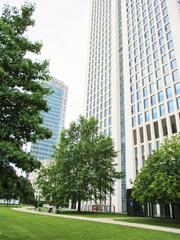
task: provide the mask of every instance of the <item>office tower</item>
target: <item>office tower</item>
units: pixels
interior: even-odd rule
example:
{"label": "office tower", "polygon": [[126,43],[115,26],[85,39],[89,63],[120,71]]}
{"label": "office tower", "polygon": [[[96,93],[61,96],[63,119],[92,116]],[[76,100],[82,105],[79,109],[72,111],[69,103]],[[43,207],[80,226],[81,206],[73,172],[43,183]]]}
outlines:
{"label": "office tower", "polygon": [[86,87],[85,111],[86,117],[95,116],[99,121],[100,132],[111,135],[115,142],[115,147],[118,153],[117,161],[119,170],[126,172],[126,177],[116,184],[113,199],[113,203],[116,211],[126,212],[126,193],[127,189],[131,189],[133,181],[141,168],[144,166],[144,162],[148,155],[162,143],[164,138],[180,131],[180,79],[179,75],[180,65],[180,35],[179,31],[180,13],[180,9],[178,1],[166,0],[92,0],[91,18],[89,38],[88,75]]}
{"label": "office tower", "polygon": [[49,112],[46,112],[42,113],[43,117],[43,126],[51,130],[53,136],[49,139],[43,140],[39,140],[36,144],[32,144],[30,152],[33,155],[40,161],[45,160],[51,160],[54,152],[54,146],[58,143],[60,136],[61,131],[64,127],[65,116],[67,100],[67,95],[68,89],[66,85],[61,81],[54,79],[44,84],[45,86],[51,88],[53,91],[53,93],[47,96],[47,103],[49,108],[50,108]]}

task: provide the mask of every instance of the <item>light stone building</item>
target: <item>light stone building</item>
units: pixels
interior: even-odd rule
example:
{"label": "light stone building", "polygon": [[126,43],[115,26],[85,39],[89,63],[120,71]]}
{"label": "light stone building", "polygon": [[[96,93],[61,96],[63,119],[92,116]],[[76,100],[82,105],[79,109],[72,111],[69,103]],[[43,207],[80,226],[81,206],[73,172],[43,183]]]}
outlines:
{"label": "light stone building", "polygon": [[153,149],[157,149],[167,136],[171,136],[180,131],[180,32],[179,28],[180,18],[180,5],[177,0],[91,0],[89,35],[87,79],[86,83],[84,111],[87,117],[94,116],[99,120],[99,126],[100,132],[112,136],[114,140],[116,149],[118,156],[116,160],[118,170],[126,172],[126,177],[120,181],[117,181],[112,199],[116,212],[126,212],[127,200],[127,189],[131,189],[134,180],[139,171],[144,165],[145,160]]}

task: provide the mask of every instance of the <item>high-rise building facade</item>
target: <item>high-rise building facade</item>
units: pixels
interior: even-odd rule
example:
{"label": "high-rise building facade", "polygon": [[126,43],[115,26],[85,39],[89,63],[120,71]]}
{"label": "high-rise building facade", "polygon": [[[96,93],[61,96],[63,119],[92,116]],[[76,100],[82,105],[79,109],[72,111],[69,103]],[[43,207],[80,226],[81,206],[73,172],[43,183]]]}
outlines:
{"label": "high-rise building facade", "polygon": [[53,136],[49,139],[44,140],[40,140],[36,143],[31,145],[30,151],[32,155],[34,155],[37,159],[41,161],[44,160],[51,160],[54,152],[54,146],[58,143],[62,129],[64,128],[65,115],[67,102],[67,98],[68,88],[62,81],[54,79],[50,81],[45,83],[45,86],[51,88],[53,91],[53,93],[47,96],[47,103],[49,108],[50,108],[49,112],[44,112],[42,113],[43,117],[43,126],[51,130]]}
{"label": "high-rise building facade", "polygon": [[126,212],[126,190],[132,188],[132,183],[139,171],[144,166],[144,162],[148,155],[162,143],[165,137],[170,136],[180,131],[180,39],[179,27],[180,17],[180,7],[178,1],[174,0],[91,0],[92,4],[89,40],[88,71],[88,76],[86,88],[85,111],[87,117],[94,115],[99,121],[100,131],[113,137],[118,155],[116,160],[118,164],[118,169],[126,173],[126,177],[116,183],[113,199],[116,211]]}

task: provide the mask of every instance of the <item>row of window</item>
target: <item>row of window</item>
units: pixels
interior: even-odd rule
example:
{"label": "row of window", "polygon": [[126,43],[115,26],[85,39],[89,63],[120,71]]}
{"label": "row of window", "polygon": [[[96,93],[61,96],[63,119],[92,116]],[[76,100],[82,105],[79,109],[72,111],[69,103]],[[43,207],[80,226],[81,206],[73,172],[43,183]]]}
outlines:
{"label": "row of window", "polygon": [[[148,122],[152,120],[157,120],[158,118],[158,108],[156,107],[155,107],[150,111],[151,110],[145,111],[144,115],[143,113],[142,113],[137,116],[132,117],[132,126],[134,129],[137,125],[141,125],[145,123],[143,122]],[[175,110],[174,101],[172,100],[168,102],[167,101],[167,105],[168,113],[170,114],[174,112]],[[162,117],[166,115],[167,115],[166,109],[166,105],[164,104],[162,104],[159,106],[159,116]],[[179,96],[176,100],[177,107],[180,111],[180,98]]]}
{"label": "row of window", "polygon": [[147,141],[146,140],[147,138],[148,142],[153,140],[154,139],[159,139],[160,137],[160,131],[162,131],[163,138],[169,134],[173,134],[177,133],[177,125],[175,115],[171,115],[173,116],[170,116],[168,121],[170,122],[170,129],[168,128],[167,119],[165,118],[161,119],[159,122],[157,121],[151,124],[149,124],[144,127],[140,127],[138,130],[136,129],[133,130],[133,135],[134,145],[138,145],[140,142],[141,144]]}
{"label": "row of window", "polygon": [[[172,86],[168,87],[165,92],[167,93],[166,94],[165,96],[164,91],[161,91],[157,93],[158,99],[155,94],[153,95],[148,99],[148,93],[147,88],[146,86],[143,90],[144,103],[144,109],[150,108],[149,107],[149,106],[153,107],[154,106],[159,102],[159,103],[163,103],[166,99],[170,99],[174,97],[174,91]],[[142,112],[143,108],[142,108],[143,106],[142,101],[138,101],[137,106],[137,112]],[[180,82],[174,86],[175,88],[175,94],[178,95],[180,94]],[[132,115],[135,115],[136,113],[136,106],[137,105],[133,104],[131,108]],[[139,91],[138,90],[137,95],[138,100],[141,100],[141,92]],[[152,91],[152,95],[154,92],[155,91]],[[134,102],[134,98],[133,101]],[[150,98],[150,102],[149,100]]]}

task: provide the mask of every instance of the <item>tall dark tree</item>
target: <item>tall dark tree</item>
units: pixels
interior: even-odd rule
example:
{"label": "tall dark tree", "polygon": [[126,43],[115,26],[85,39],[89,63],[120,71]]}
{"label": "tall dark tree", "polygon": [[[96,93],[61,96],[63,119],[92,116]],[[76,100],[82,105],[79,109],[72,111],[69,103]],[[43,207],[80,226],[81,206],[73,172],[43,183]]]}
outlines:
{"label": "tall dark tree", "polygon": [[55,160],[55,164],[50,167],[50,169],[44,169],[41,171],[37,182],[42,192],[43,197],[48,200],[52,199],[53,202],[64,201],[72,200],[74,202],[78,202],[78,210],[81,211],[81,201],[93,200],[97,203],[101,203],[101,201],[106,199],[108,195],[112,193],[115,180],[121,177],[122,175],[116,171],[116,164],[113,162],[116,155],[113,142],[111,138],[106,136],[100,135],[98,132],[98,122],[95,118],[85,119],[84,117],[80,117],[79,121],[71,124],[69,129],[67,129],[62,132],[60,142],[56,149]]}
{"label": "tall dark tree", "polygon": [[40,166],[40,163],[32,156],[24,151],[23,150],[23,146],[29,142],[35,142],[39,139],[49,138],[51,136],[51,132],[42,126],[43,120],[40,111],[48,111],[47,103],[44,97],[51,92],[49,89],[43,86],[42,82],[50,80],[48,68],[48,61],[43,61],[33,60],[27,56],[30,54],[39,54],[42,46],[40,42],[31,42],[26,35],[28,28],[34,26],[34,20],[31,18],[35,8],[33,4],[24,4],[19,12],[18,9],[5,6],[0,17],[0,177],[3,174],[7,174],[6,170],[11,168],[12,165],[26,172],[30,172]]}

